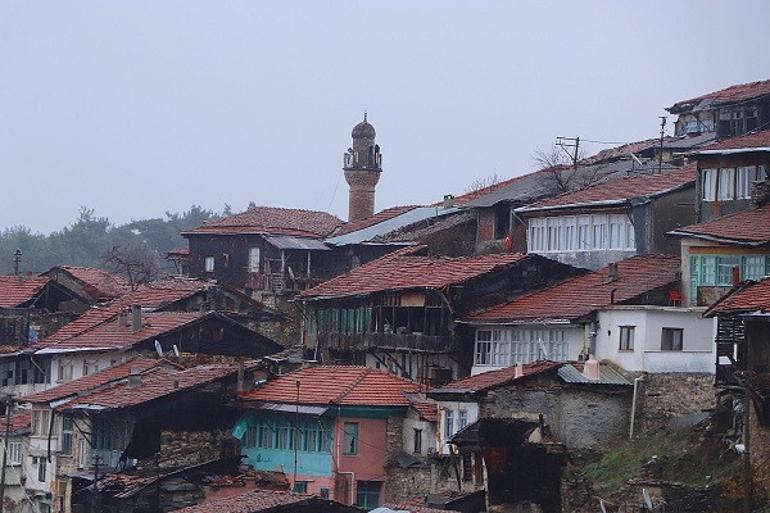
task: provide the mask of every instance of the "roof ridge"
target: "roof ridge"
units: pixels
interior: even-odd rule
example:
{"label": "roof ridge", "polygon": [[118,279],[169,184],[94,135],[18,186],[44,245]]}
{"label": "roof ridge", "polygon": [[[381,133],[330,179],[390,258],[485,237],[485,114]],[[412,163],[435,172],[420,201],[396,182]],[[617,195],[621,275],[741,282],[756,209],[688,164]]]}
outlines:
{"label": "roof ridge", "polygon": [[371,369],[367,367],[363,367],[358,377],[336,397],[331,401],[335,404],[337,404],[341,401],[359,385],[365,378],[369,373]]}

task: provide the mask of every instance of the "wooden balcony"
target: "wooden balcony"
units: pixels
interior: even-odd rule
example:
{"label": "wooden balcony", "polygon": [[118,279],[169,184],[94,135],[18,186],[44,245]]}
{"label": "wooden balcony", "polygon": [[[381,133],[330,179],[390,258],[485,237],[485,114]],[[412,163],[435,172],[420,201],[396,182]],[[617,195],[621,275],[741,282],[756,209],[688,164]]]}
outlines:
{"label": "wooden balcony", "polygon": [[321,345],[330,349],[341,350],[354,350],[363,351],[374,348],[378,348],[394,350],[406,350],[415,352],[438,353],[450,353],[459,350],[460,346],[458,339],[454,335],[435,336],[420,334],[367,333],[361,334],[319,333],[318,338]]}

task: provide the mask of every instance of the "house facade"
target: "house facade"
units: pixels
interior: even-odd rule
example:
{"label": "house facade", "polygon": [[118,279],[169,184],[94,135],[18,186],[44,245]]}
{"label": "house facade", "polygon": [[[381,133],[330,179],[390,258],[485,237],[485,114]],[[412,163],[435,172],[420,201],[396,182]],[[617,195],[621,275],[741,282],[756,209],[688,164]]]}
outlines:
{"label": "house facade", "polygon": [[[418,398],[419,385],[382,371],[358,366],[317,366],[298,370],[275,379],[240,396],[240,406],[244,411],[233,432],[234,436],[240,439],[245,462],[258,470],[281,470],[286,473],[295,491],[314,494],[346,504],[353,504],[371,509],[378,506],[388,497],[399,497],[402,492],[389,477],[394,473],[411,471],[409,467],[422,468],[421,474],[431,474],[424,462],[433,447],[435,427],[435,409],[431,415],[427,400]],[[413,463],[405,469],[391,466],[400,455],[407,455]],[[430,492],[425,488],[410,491],[417,495]]]}
{"label": "house facade", "polygon": [[457,322],[464,314],[578,273],[577,269],[534,255],[510,254],[495,254],[470,257],[434,257],[427,255],[424,247],[416,247],[389,254],[300,294],[305,320],[304,344],[324,362],[353,363],[387,370],[407,378],[427,383],[446,381],[471,371],[470,351],[473,341],[471,330]]}
{"label": "house facade", "polygon": [[693,219],[691,204],[695,181],[695,170],[692,166],[660,174],[637,176],[615,180],[551,198],[534,204],[516,209],[515,213],[527,223],[527,252],[540,254],[575,266],[593,269],[640,254],[663,253],[677,253],[676,243],[664,236],[669,230],[692,223]]}
{"label": "house facade", "polygon": [[585,360],[597,350],[598,312],[601,308],[611,305],[669,305],[679,294],[679,259],[671,255],[644,255],[630,258],[591,273],[571,278],[555,285],[525,294],[510,301],[464,318],[461,322],[475,331],[473,374],[506,367],[519,363],[525,364],[544,359],[559,361]]}

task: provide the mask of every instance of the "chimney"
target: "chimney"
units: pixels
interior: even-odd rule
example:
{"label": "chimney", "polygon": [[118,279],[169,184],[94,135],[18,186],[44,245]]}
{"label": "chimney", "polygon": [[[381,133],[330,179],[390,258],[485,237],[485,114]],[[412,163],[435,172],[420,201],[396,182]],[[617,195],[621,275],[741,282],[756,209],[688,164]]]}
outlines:
{"label": "chimney", "polygon": [[612,282],[618,280],[619,278],[619,271],[618,264],[614,262],[608,264],[608,282]]}
{"label": "chimney", "polygon": [[599,361],[595,359],[593,355],[589,355],[588,360],[584,364],[583,373],[582,373],[585,378],[591,381],[595,381],[599,380],[600,376],[600,370]]}
{"label": "chimney", "polygon": [[444,209],[448,209],[454,207],[454,203],[455,199],[454,195],[450,194],[445,194],[443,200],[443,207]]}
{"label": "chimney", "polygon": [[131,306],[132,324],[132,329],[135,333],[142,329],[142,313],[140,305],[135,304]]}
{"label": "chimney", "polygon": [[127,326],[127,315],[125,311],[121,311],[118,315],[117,320],[118,326],[119,328],[123,328]]}
{"label": "chimney", "polygon": [[140,373],[138,368],[130,368],[129,372],[128,381],[128,388],[131,389],[139,387],[142,383]]}
{"label": "chimney", "polygon": [[524,376],[524,367],[522,363],[517,363],[515,367],[514,379],[516,379],[520,378]]}

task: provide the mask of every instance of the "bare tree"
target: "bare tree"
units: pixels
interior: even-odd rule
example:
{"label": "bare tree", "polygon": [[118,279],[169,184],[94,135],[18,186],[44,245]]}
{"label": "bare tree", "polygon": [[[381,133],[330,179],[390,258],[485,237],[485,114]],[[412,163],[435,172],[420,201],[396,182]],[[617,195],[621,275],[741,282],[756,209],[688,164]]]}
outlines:
{"label": "bare tree", "polygon": [[579,165],[583,157],[583,150],[578,151],[578,163],[576,167],[572,157],[568,155],[564,149],[554,145],[549,151],[537,150],[533,153],[532,157],[542,171],[545,171],[549,182],[549,189],[558,194],[584,188],[599,182],[605,175],[602,171],[604,166],[596,165]]}
{"label": "bare tree", "polygon": [[139,286],[162,278],[164,274],[158,254],[146,244],[140,243],[127,246],[114,246],[105,254],[104,263],[106,268],[126,278],[133,291]]}
{"label": "bare tree", "polygon": [[503,180],[497,173],[493,173],[495,174],[485,176],[474,179],[465,189],[465,193],[477,192],[478,191],[498,184]]}

